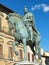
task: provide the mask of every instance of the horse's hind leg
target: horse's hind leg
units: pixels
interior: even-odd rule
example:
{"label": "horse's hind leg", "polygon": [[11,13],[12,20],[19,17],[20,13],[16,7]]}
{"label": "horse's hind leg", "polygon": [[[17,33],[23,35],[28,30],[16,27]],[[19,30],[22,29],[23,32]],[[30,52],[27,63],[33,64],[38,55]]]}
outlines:
{"label": "horse's hind leg", "polygon": [[26,40],[27,39],[23,38],[23,42],[24,48],[24,59],[22,60],[27,61],[27,49],[26,44]]}
{"label": "horse's hind leg", "polygon": [[36,57],[38,56],[39,61],[40,59],[39,64],[41,64],[40,60],[41,62],[41,58],[40,47],[40,36],[38,34],[37,37],[35,48],[36,49],[35,52],[36,53],[35,58],[35,62],[37,58]]}

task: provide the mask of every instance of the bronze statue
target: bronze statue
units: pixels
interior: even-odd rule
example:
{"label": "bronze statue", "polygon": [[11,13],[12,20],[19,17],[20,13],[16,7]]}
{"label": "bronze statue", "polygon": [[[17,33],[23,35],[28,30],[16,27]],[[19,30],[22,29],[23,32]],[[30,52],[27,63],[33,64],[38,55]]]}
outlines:
{"label": "bronze statue", "polygon": [[[33,52],[34,52],[35,56],[38,55],[40,59],[41,57],[39,54],[40,49],[39,51],[40,47],[39,45],[40,39],[40,35],[36,28],[34,22],[33,15],[30,11],[29,13],[26,7],[24,10],[24,14],[25,14],[23,17],[18,14],[14,13],[10,13],[7,18],[9,25],[10,29],[13,30],[11,29],[15,28],[14,34],[15,40],[15,42],[13,42],[14,51],[17,55],[17,52],[15,48],[15,45],[19,43],[18,42],[22,41],[21,42],[23,43],[24,47],[24,59],[22,60],[27,61],[27,51],[26,53],[27,50],[26,45],[29,45]],[[35,48],[37,50],[34,50],[34,46]]]}

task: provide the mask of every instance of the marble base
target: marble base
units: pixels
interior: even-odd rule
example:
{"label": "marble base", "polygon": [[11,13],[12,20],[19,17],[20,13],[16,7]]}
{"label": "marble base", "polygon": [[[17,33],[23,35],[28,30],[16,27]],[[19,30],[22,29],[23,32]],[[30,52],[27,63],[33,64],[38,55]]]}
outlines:
{"label": "marble base", "polygon": [[34,64],[34,62],[24,61],[20,61],[22,62],[18,62],[13,65],[37,65],[39,64]]}

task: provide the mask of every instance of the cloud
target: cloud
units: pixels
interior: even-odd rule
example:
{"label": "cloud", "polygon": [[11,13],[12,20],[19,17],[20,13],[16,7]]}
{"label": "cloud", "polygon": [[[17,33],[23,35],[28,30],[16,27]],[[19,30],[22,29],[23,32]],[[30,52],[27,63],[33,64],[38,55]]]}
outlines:
{"label": "cloud", "polygon": [[41,9],[42,8],[44,12],[49,12],[49,6],[45,4],[40,4],[38,5],[32,6],[31,10],[33,11],[34,10]]}

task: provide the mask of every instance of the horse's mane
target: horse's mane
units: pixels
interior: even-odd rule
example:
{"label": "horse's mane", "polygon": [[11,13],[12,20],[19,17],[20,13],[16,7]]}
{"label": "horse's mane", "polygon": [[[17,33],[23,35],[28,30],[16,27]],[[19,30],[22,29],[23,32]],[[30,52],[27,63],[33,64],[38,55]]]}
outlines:
{"label": "horse's mane", "polygon": [[11,13],[7,16],[11,17],[9,16],[16,17],[17,17],[21,19],[23,17],[18,14],[14,13]]}

